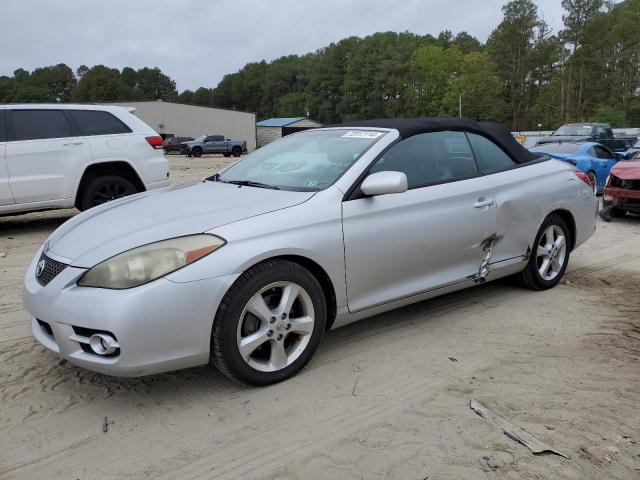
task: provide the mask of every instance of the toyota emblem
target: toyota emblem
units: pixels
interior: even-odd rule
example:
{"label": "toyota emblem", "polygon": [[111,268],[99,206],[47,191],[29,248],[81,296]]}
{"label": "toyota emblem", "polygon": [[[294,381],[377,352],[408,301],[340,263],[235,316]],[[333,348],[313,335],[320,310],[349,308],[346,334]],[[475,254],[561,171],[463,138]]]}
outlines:
{"label": "toyota emblem", "polygon": [[45,268],[46,264],[46,262],[44,258],[38,262],[36,270],[36,276],[39,277],[40,277]]}

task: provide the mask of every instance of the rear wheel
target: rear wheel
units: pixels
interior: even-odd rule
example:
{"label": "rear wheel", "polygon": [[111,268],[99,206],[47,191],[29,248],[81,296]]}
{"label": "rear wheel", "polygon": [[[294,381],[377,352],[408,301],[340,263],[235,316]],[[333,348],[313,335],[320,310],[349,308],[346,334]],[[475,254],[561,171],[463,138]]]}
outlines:
{"label": "rear wheel", "polygon": [[564,274],[569,260],[571,240],[570,233],[565,221],[559,216],[551,213],[544,221],[536,237],[532,251],[526,268],[520,275],[520,280],[526,287],[536,290],[542,290],[554,287],[561,279]]}
{"label": "rear wheel", "polygon": [[223,153],[223,156],[228,158],[229,157],[232,155],[229,153]]}
{"label": "rear wheel", "polygon": [[326,308],[322,289],[318,282],[308,270],[296,263],[284,260],[270,260],[254,266],[241,275],[222,300],[214,321],[211,342],[211,361],[216,368],[233,380],[250,385],[267,385],[287,379],[299,371],[312,357],[322,337],[326,320]]}
{"label": "rear wheel", "polygon": [[130,195],[139,191],[131,181],[123,177],[116,175],[106,175],[94,179],[89,182],[84,189],[79,205],[79,209],[83,211],[115,199]]}
{"label": "rear wheel", "polygon": [[202,156],[203,152],[201,148],[200,147],[196,147],[191,150],[192,156],[198,158]]}
{"label": "rear wheel", "polygon": [[242,150],[241,148],[236,146],[237,147],[233,147],[232,152],[233,156],[236,157],[240,157],[242,152]]}

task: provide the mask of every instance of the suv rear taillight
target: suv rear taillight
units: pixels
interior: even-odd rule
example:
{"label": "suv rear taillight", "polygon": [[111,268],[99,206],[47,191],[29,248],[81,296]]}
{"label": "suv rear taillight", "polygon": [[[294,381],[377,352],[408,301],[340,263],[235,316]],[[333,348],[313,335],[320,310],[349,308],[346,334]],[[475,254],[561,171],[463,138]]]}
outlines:
{"label": "suv rear taillight", "polygon": [[146,140],[152,148],[157,149],[162,149],[163,147],[163,141],[161,137],[159,136],[151,136],[145,138]]}
{"label": "suv rear taillight", "polygon": [[584,173],[580,171],[576,170],[574,172],[577,177],[584,182],[591,188],[593,188],[592,182],[591,181],[589,177]]}

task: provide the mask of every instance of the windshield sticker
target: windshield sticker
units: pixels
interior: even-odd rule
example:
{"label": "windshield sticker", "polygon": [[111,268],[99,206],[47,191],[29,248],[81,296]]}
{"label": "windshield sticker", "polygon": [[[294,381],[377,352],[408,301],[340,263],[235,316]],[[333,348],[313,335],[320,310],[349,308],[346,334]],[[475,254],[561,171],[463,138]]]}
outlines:
{"label": "windshield sticker", "polygon": [[308,188],[321,189],[327,188],[328,184],[324,182],[314,181],[310,180],[310,181],[305,182],[304,186]]}
{"label": "windshield sticker", "polygon": [[346,134],[342,135],[342,138],[351,138],[370,139],[374,139],[384,134],[384,132],[372,131],[365,131],[358,130],[354,131],[348,131]]}

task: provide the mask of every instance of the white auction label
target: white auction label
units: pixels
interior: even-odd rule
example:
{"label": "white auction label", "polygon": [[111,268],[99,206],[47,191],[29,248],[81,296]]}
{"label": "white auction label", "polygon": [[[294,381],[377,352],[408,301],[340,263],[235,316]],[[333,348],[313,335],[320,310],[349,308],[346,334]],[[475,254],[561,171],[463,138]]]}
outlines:
{"label": "white auction label", "polygon": [[344,138],[354,138],[369,139],[373,139],[382,135],[385,132],[356,130],[357,131],[349,131],[341,136]]}

